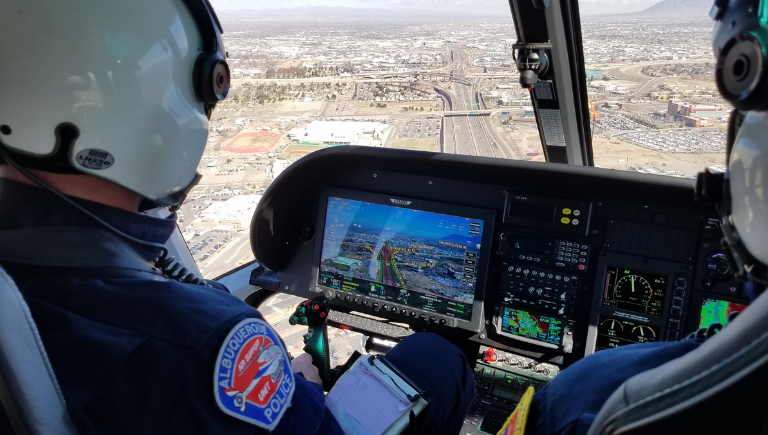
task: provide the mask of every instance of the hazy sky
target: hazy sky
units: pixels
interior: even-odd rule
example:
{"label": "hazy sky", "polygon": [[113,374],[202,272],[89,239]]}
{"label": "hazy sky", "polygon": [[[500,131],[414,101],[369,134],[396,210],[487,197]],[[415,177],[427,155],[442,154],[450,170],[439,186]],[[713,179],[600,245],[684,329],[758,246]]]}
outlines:
{"label": "hazy sky", "polygon": [[[474,10],[481,8],[490,12],[506,12],[510,10],[506,0],[282,0],[278,2],[270,0],[210,0],[217,10],[295,8],[317,6],[338,7],[399,9],[404,8],[441,9],[447,12],[470,8]],[[579,0],[582,15],[613,13],[623,13],[640,11],[656,3],[661,0]]]}

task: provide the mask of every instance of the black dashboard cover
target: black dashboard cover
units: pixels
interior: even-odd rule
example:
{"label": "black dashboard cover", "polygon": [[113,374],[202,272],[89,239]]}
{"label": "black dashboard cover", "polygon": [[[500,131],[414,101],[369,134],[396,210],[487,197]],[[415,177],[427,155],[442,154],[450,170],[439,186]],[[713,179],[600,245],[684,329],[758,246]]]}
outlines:
{"label": "black dashboard cover", "polygon": [[309,204],[323,186],[350,188],[357,188],[358,180],[353,179],[361,170],[385,171],[409,175],[425,176],[477,183],[524,188],[534,192],[556,193],[564,197],[585,197],[626,198],[630,196],[632,200],[660,202],[659,191],[664,192],[662,202],[670,204],[692,203],[693,180],[604,169],[600,168],[461,155],[357,146],[336,146],[317,151],[304,157],[287,168],[267,189],[257,207],[251,223],[251,248],[257,261],[269,270],[280,271],[289,259],[287,255],[296,239],[297,224],[307,209],[316,210],[316,204]]}

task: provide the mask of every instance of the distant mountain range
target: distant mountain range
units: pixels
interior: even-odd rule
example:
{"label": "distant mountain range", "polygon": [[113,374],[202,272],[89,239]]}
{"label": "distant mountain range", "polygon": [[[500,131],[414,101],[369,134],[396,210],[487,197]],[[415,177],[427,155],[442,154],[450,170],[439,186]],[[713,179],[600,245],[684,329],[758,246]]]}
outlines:
{"label": "distant mountain range", "polygon": [[[257,20],[268,23],[289,21],[298,24],[314,23],[319,24],[334,22],[347,23],[390,22],[394,24],[406,23],[449,22],[511,21],[511,14],[507,0],[289,0],[278,2],[279,8],[269,8],[273,4],[262,0],[212,0],[219,15],[231,22],[239,20]],[[608,15],[630,17],[642,15],[665,16],[669,17],[682,16],[707,16],[713,0],[619,0],[579,0],[580,16]]]}
{"label": "distant mountain range", "polygon": [[301,18],[306,17],[318,20],[324,20],[329,19],[345,21],[441,21],[448,20],[452,21],[470,18],[480,18],[487,19],[492,18],[511,19],[511,13],[508,5],[481,5],[477,7],[469,8],[465,6],[448,6],[441,8],[429,9],[417,4],[410,7],[391,8],[371,7],[365,8],[347,7],[311,6],[290,8],[260,9],[246,9],[240,10],[224,9],[217,13],[223,17],[232,16],[253,16],[266,19],[273,18]]}
{"label": "distant mountain range", "polygon": [[663,15],[672,17],[684,15],[689,16],[697,16],[706,17],[713,4],[713,0],[664,0],[656,4],[635,14],[636,15]]}

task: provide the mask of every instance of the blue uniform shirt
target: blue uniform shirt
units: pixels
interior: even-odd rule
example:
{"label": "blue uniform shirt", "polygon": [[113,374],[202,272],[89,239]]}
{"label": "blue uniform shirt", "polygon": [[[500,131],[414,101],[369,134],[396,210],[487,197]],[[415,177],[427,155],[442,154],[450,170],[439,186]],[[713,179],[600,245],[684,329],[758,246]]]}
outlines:
{"label": "blue uniform shirt", "polygon": [[702,342],[692,339],[686,339],[678,342],[660,342],[636,344],[601,351],[583,358],[563,371],[541,390],[534,395],[525,432],[534,435],[586,435],[596,416],[611,394],[629,378],[680,357],[697,348]]}
{"label": "blue uniform shirt", "polygon": [[[152,274],[126,276],[24,267],[12,264],[3,264],[15,281],[29,306],[65,398],[70,415],[80,434],[223,433],[230,434],[267,433],[266,429],[225,413],[217,403],[216,378],[217,361],[226,343],[243,337],[234,330],[238,324],[255,325],[264,320],[257,311],[228,293],[222,285],[211,281],[212,288],[180,283]],[[0,179],[0,230],[49,226],[96,226],[90,218],[41,189]],[[338,424],[325,406],[321,387],[295,374],[292,397],[272,434],[342,434]],[[136,238],[157,243],[165,243],[176,227],[175,219],[160,219],[128,212],[86,201],[77,201],[115,227]],[[273,357],[285,351],[279,338],[271,350],[260,355]],[[260,382],[258,396],[281,397]],[[240,359],[240,368],[245,372],[248,361]],[[269,347],[257,341],[259,351]],[[281,373],[271,369],[264,377]],[[271,367],[282,368],[274,358]],[[150,260],[156,253],[147,252]],[[246,409],[254,411],[249,402]]]}

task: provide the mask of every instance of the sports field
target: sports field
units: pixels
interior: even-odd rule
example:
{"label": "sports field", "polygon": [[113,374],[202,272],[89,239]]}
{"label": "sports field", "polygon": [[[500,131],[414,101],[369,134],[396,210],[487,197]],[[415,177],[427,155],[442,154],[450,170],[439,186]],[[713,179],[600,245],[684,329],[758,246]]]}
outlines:
{"label": "sports field", "polygon": [[392,140],[392,147],[398,149],[403,149],[425,151],[433,151],[435,142],[435,139],[429,138],[400,138]]}
{"label": "sports field", "polygon": [[294,144],[287,146],[281,155],[281,159],[287,159],[305,156],[315,151],[322,149],[327,148],[327,146],[317,145],[303,145]]}
{"label": "sports field", "polygon": [[280,133],[273,132],[262,130],[263,131],[249,132],[243,132],[239,134],[228,143],[224,148],[226,151],[244,153],[257,153],[269,151],[275,146],[281,135]]}

